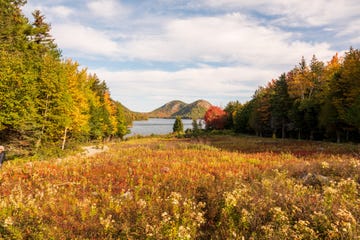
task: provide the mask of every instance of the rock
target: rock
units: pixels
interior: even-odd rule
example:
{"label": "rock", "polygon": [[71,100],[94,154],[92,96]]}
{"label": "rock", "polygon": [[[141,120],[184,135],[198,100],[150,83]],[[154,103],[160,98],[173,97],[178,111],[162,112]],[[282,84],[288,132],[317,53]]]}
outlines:
{"label": "rock", "polygon": [[319,174],[315,174],[309,173],[304,177],[303,178],[303,183],[304,185],[315,186],[320,186],[320,187],[328,184],[329,182],[329,178],[325,176]]}

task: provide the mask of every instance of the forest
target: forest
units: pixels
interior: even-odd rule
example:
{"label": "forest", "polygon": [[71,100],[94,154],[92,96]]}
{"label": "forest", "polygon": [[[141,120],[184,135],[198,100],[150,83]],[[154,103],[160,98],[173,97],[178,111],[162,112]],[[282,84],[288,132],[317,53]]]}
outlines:
{"label": "forest", "polygon": [[45,17],[39,10],[33,11],[33,20],[29,21],[22,13],[21,8],[27,2],[23,0],[0,0],[0,7],[0,107],[0,141],[8,145],[15,145],[15,148],[29,149],[31,153],[36,153],[42,149],[51,147],[63,149],[70,143],[94,140],[101,140],[113,137],[122,137],[128,132],[127,128],[134,116],[123,106],[118,102],[112,99],[106,83],[93,74],[79,67],[79,63],[62,57],[61,51],[50,34],[51,25],[45,21]]}
{"label": "forest", "polygon": [[221,127],[229,128],[241,133],[251,133],[261,136],[315,140],[327,140],[339,142],[350,141],[358,142],[360,138],[360,51],[351,47],[343,56],[335,55],[329,62],[325,63],[317,59],[315,54],[308,65],[303,57],[298,65],[286,73],[281,74],[277,79],[273,79],[265,86],[258,87],[251,100],[243,104],[236,102],[230,102],[222,112],[218,109],[215,115],[219,121],[227,116],[227,124],[220,124]]}

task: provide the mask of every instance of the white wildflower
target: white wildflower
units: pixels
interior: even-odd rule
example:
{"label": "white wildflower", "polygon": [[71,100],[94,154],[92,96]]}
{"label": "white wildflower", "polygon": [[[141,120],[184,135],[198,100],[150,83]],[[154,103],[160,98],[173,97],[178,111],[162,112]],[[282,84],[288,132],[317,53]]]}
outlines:
{"label": "white wildflower", "polygon": [[235,196],[234,197],[233,193],[226,193],[225,196],[225,200],[226,206],[228,206],[233,207],[237,205],[237,200]]}
{"label": "white wildflower", "polygon": [[112,215],[111,214],[107,216],[108,217],[104,219],[103,217],[100,217],[100,223],[104,228],[105,230],[109,230],[112,226],[112,224],[116,221],[112,219]]}
{"label": "white wildflower", "polygon": [[12,226],[14,223],[13,218],[12,220],[12,216],[11,218],[10,216],[6,218],[3,225],[4,225],[4,227]]}
{"label": "white wildflower", "polygon": [[130,190],[126,191],[125,193],[123,193],[122,197],[128,200],[132,200],[133,197],[132,194]]}
{"label": "white wildflower", "polygon": [[322,162],[321,163],[321,167],[324,169],[328,169],[330,166],[328,162],[324,161]]}
{"label": "white wildflower", "polygon": [[178,230],[178,237],[181,239],[191,239],[191,234],[190,236],[189,229],[190,231],[189,227],[185,227],[181,225]]}
{"label": "white wildflower", "polygon": [[147,204],[145,200],[141,199],[137,201],[138,206],[142,209],[144,209],[145,208]]}

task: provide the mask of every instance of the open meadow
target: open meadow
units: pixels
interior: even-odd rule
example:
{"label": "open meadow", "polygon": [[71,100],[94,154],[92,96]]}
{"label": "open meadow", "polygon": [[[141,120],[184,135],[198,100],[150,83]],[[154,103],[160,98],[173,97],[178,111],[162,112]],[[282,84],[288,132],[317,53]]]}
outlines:
{"label": "open meadow", "polygon": [[10,161],[5,163],[0,171],[0,239],[7,239],[280,239],[360,239],[360,145],[290,140],[270,139],[242,136],[205,136],[196,138],[152,137],[107,144],[108,150],[91,156],[81,155],[45,161]]}

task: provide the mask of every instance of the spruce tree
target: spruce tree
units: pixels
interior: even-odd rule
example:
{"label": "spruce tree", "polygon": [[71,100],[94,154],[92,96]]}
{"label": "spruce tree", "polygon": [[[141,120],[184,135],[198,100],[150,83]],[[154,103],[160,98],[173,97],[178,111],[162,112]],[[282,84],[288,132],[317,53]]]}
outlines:
{"label": "spruce tree", "polygon": [[180,116],[177,116],[173,126],[173,133],[182,133],[184,131],[183,126],[183,124]]}

